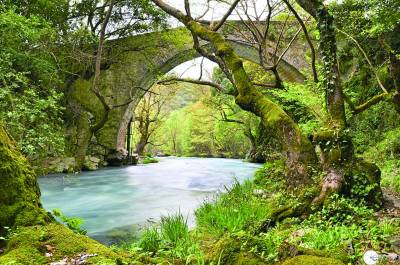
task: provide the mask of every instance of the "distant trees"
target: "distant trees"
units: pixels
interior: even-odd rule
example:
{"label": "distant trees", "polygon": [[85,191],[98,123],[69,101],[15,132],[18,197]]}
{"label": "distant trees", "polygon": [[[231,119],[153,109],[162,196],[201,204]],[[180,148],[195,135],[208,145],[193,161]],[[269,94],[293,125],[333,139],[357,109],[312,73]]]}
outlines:
{"label": "distant trees", "polygon": [[175,92],[173,88],[166,89],[163,85],[156,85],[147,93],[143,97],[136,108],[134,118],[134,122],[136,130],[137,130],[138,138],[136,145],[135,152],[140,155],[143,155],[145,149],[148,144],[157,145],[153,142],[151,142],[151,138],[153,135],[160,127],[164,121],[166,114],[164,109],[169,100],[174,96]]}
{"label": "distant trees", "polygon": [[[253,131],[256,124],[248,125],[247,116],[250,122],[250,114],[239,109],[234,103],[232,97],[212,92],[208,87],[187,83],[175,83],[166,85],[158,85],[142,99],[135,112],[135,130],[136,152],[141,154],[145,152],[156,153],[160,152],[166,154],[182,156],[219,156],[244,158],[251,147],[249,140],[246,136],[249,126]],[[220,110],[224,108],[224,115]],[[253,119],[257,120],[253,114]],[[230,121],[236,119],[234,123]]]}

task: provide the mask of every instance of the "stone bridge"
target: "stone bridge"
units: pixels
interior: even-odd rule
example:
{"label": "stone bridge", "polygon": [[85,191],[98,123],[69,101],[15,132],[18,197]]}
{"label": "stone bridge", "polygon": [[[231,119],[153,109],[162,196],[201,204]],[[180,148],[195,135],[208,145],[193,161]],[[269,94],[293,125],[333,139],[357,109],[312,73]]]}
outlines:
{"label": "stone bridge", "polygon": [[[185,28],[177,28],[164,31],[133,36],[108,42],[105,57],[107,67],[102,70],[99,85],[101,91],[110,105],[117,105],[125,103],[130,99],[134,100],[129,104],[112,110],[104,127],[90,139],[89,128],[90,121],[101,116],[103,111],[101,103],[91,91],[92,77],[86,79],[82,78],[75,81],[69,89],[67,94],[68,102],[67,120],[68,122],[67,129],[69,152],[70,156],[85,155],[90,155],[103,158],[107,161],[118,150],[124,149],[128,123],[134,114],[135,107],[144,94],[157,80],[161,76],[180,64],[200,56],[193,48],[193,42],[190,34]],[[284,80],[299,82],[304,81],[304,76],[300,70],[308,66],[304,55],[308,50],[306,42],[300,38],[287,52],[278,70]],[[237,53],[244,59],[257,63],[259,62],[257,50],[241,41],[233,32],[225,29],[224,33]]]}

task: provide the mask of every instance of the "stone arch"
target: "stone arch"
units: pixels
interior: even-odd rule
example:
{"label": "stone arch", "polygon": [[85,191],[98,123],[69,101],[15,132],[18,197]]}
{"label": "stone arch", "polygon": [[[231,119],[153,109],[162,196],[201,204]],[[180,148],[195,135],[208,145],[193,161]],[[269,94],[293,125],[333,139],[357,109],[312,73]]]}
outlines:
{"label": "stone arch", "polygon": [[[137,104],[146,91],[155,83],[160,76],[167,73],[175,67],[200,56],[193,48],[192,35],[184,27],[169,30],[138,35],[111,41],[107,45],[106,55],[108,68],[102,71],[98,87],[111,105],[117,105],[132,99],[131,103],[123,107],[117,108],[112,110],[104,127],[92,139],[84,138],[88,134],[89,120],[102,114],[102,107],[100,103],[90,90],[92,79],[79,79],[75,81],[70,90],[69,97],[69,112],[73,120],[68,128],[68,132],[72,148],[71,153],[75,154],[82,149],[87,141],[91,141],[89,150],[83,152],[106,157],[115,150],[124,149],[127,126]],[[299,70],[307,63],[300,60],[295,56],[291,59],[291,50],[288,51],[278,69],[284,80],[300,82],[304,81],[304,76]],[[242,58],[258,63],[258,53],[254,48],[239,41],[231,41],[231,45]],[[307,49],[301,45],[300,49]]]}

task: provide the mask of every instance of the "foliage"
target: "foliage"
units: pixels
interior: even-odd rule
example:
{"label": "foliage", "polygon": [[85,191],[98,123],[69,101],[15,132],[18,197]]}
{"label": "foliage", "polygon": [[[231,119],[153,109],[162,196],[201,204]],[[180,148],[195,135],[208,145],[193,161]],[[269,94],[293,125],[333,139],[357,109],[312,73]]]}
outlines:
{"label": "foliage", "polygon": [[160,242],[161,240],[160,235],[156,227],[149,227],[151,228],[146,229],[141,236],[138,246],[142,249],[147,252],[155,252],[159,250],[160,246]]}
{"label": "foliage", "polygon": [[186,240],[189,234],[188,226],[187,225],[187,221],[184,216],[180,213],[176,213],[178,214],[163,216],[161,219],[161,233],[164,239],[174,245],[177,245],[182,239],[182,241]]}
{"label": "foliage", "polygon": [[0,52],[0,77],[2,81],[0,93],[0,108],[5,111],[0,112],[0,118],[5,124],[8,130],[21,147],[24,154],[32,158],[44,157],[63,152],[64,142],[62,113],[63,109],[62,104],[63,95],[59,89],[60,81],[58,71],[51,56],[51,42],[55,40],[56,33],[46,21],[37,17],[26,18],[10,11],[0,13],[0,44],[2,48]]}
{"label": "foliage", "polygon": [[84,222],[85,221],[81,219],[76,217],[69,217],[63,214],[61,210],[59,209],[53,209],[52,214],[53,212],[53,215],[61,220],[64,224],[66,226],[73,231],[78,234],[84,235],[88,232],[82,228],[82,226]]}
{"label": "foliage", "polygon": [[[134,33],[142,33],[151,30],[155,30],[164,25],[165,21],[166,15],[158,9],[155,6],[151,1],[147,0],[132,1],[128,0],[116,0],[114,6],[110,19],[109,28],[106,33],[106,38],[118,38],[125,37]],[[104,18],[105,12],[104,6],[108,4],[98,0],[84,0],[74,2],[71,7],[71,17],[78,18],[78,21],[85,18],[89,21],[87,25],[80,25],[84,27],[87,26],[93,34],[97,35],[100,30],[100,26],[101,22]]]}
{"label": "foliage", "polygon": [[[153,144],[147,150],[153,153],[158,153],[171,154],[181,156],[203,156],[244,157],[249,148],[249,141],[245,133],[249,127],[254,125],[257,121],[254,117],[245,112],[240,110],[235,104],[233,98],[222,95],[218,93],[214,93],[207,88],[202,88],[195,85],[186,85],[177,89],[176,93],[169,101],[164,108],[164,118],[159,128],[150,139]],[[236,119],[247,124],[233,122],[225,122],[226,114],[230,119]],[[224,108],[224,115],[220,114],[221,107]]]}
{"label": "foliage", "polygon": [[361,203],[355,200],[347,199],[337,194],[333,194],[328,201],[323,207],[322,209],[309,217],[309,222],[316,226],[323,224],[324,227],[338,225],[336,224],[350,225],[356,223],[361,223],[373,214],[373,210],[369,208]]}
{"label": "foliage", "polygon": [[190,234],[185,217],[179,212],[178,213],[165,216],[162,217],[159,226],[151,226],[145,229],[139,242],[132,242],[123,245],[123,248],[140,257],[144,258],[148,255],[155,256],[155,262],[165,262],[172,259],[172,260],[177,258],[185,261],[185,264],[204,264],[204,258],[202,253],[194,239]]}

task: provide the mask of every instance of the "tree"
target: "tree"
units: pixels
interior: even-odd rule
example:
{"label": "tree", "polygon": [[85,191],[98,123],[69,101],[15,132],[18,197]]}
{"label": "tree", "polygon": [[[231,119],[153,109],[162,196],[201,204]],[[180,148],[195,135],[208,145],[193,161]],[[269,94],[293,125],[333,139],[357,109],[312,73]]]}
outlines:
{"label": "tree", "polygon": [[140,155],[143,155],[145,149],[148,144],[157,145],[150,140],[153,134],[157,132],[165,118],[165,113],[163,113],[163,109],[167,103],[175,93],[173,88],[165,89],[165,87],[161,85],[157,85],[157,86],[147,93],[141,100],[136,108],[135,113],[135,120],[136,126],[139,136],[135,152]]}
{"label": "tree", "polygon": [[[108,120],[110,112],[114,109],[129,105],[133,100],[133,98],[128,99],[124,102],[117,104],[110,104],[99,87],[99,83],[101,70],[107,67],[107,64],[113,59],[104,56],[103,51],[107,49],[107,40],[115,38],[120,38],[125,37],[134,33],[143,32],[157,28],[162,25],[164,16],[156,9],[152,3],[146,0],[140,1],[118,0],[103,1],[97,0],[85,0],[72,3],[69,19],[72,28],[77,32],[82,31],[87,36],[89,41],[83,44],[76,57],[76,61],[70,64],[69,68],[78,69],[73,71],[69,77],[69,85],[77,78],[82,77],[88,78],[93,77],[91,91],[101,104],[103,111],[94,115],[96,119],[90,120],[90,130],[88,134],[79,141],[76,157],[76,169],[81,169],[91,138],[95,135],[102,129]],[[75,47],[73,42],[71,47]]]}
{"label": "tree", "polygon": [[63,122],[62,117],[64,108],[62,104],[63,97],[62,84],[62,76],[53,59],[52,55],[55,48],[53,43],[58,40],[57,32],[50,23],[40,17],[32,16],[27,18],[17,14],[10,9],[0,13],[0,44],[2,48],[0,52],[0,109],[0,119],[21,148],[22,152],[32,160],[39,159],[63,153],[64,149]]}
{"label": "tree", "polygon": [[42,207],[40,201],[40,192],[35,173],[33,171],[28,162],[16,146],[14,142],[0,123],[0,178],[2,184],[0,188],[0,236],[5,236],[7,232],[6,227],[14,228],[17,226],[25,226],[43,224],[52,220]]}
{"label": "tree", "polygon": [[[366,201],[373,205],[380,205],[382,196],[379,184],[379,169],[375,166],[355,157],[352,141],[348,134],[344,104],[345,100],[336,59],[337,44],[334,28],[334,19],[328,8],[320,1],[314,1],[298,0],[297,3],[310,15],[315,19],[320,37],[319,42],[320,51],[323,68],[321,85],[325,95],[326,110],[328,115],[323,128],[306,137],[302,132],[294,119],[269,97],[253,84],[244,68],[243,63],[226,40],[218,31],[239,3],[239,0],[233,2],[221,20],[208,23],[192,17],[190,9],[189,1],[185,1],[185,13],[171,6],[160,0],[153,0],[159,7],[182,22],[190,31],[193,37],[195,49],[201,54],[218,64],[233,85],[233,91],[229,91],[235,96],[236,103],[243,109],[249,111],[260,117],[263,123],[279,142],[286,158],[287,183],[293,187],[298,186],[317,185],[312,181],[313,172],[324,172],[324,177],[321,181],[321,190],[312,200],[306,198],[300,207],[291,205],[282,208],[273,213],[271,218],[277,221],[288,216],[298,215],[311,210],[310,206],[321,205],[330,194],[337,192]],[[207,50],[200,45],[200,40],[209,43],[213,49]],[[318,147],[318,159],[317,156],[316,147]],[[278,83],[273,87],[278,87]]]}

